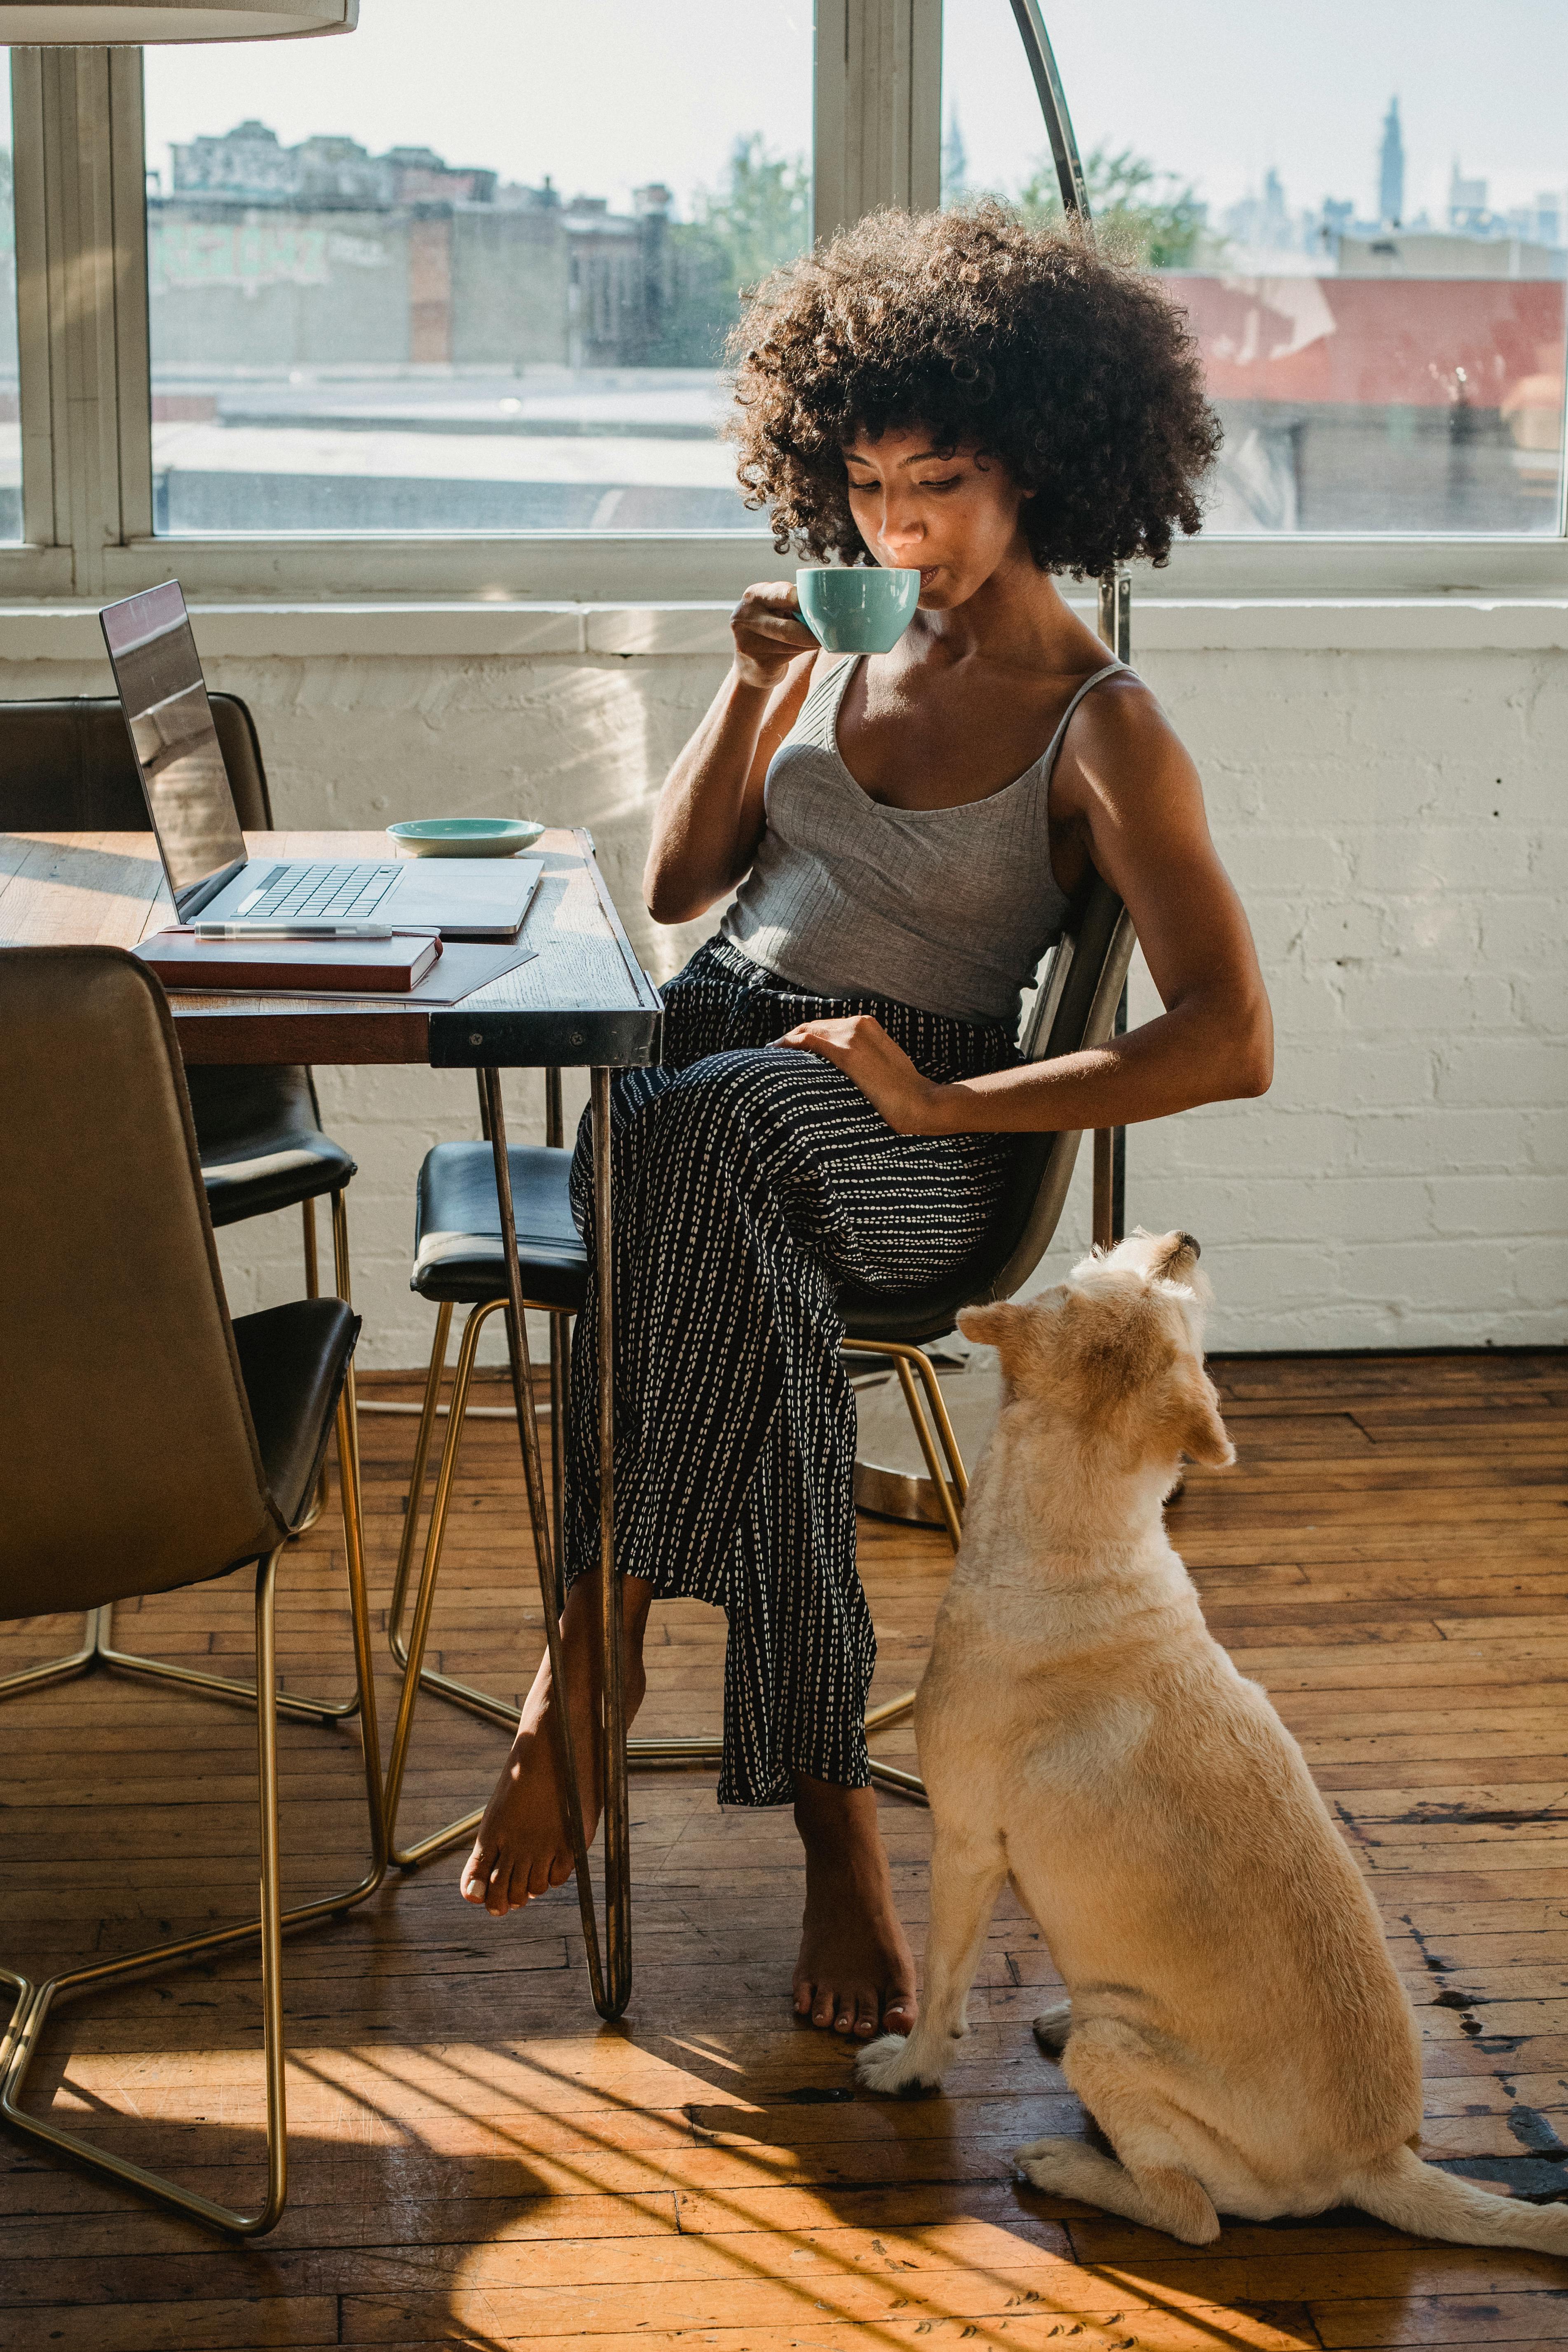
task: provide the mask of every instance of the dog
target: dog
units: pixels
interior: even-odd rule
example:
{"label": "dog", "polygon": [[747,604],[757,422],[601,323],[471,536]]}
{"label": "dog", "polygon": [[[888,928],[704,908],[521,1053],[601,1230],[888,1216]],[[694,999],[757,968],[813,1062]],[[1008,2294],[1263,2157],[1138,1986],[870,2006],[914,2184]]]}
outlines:
{"label": "dog", "polygon": [[966,1338],[998,1350],[1005,1386],[998,1422],[967,1496],[963,1541],[916,1703],[917,1748],[935,1822],[923,2003],[913,2032],[870,2042],[857,2062],[861,2081],[884,2094],[935,2089],[965,2029],[965,2000],[997,1895],[1008,1878],[1041,1929],[1068,1996],[1035,2025],[1114,2155],[1069,2137],[1041,2138],[1016,2152],[1033,2183],[1199,2245],[1216,2238],[1221,2212],[1258,2221],[1352,2204],[1411,2232],[1472,2244],[1568,2252],[1568,2207],[1523,2204],[1429,2168],[1413,2153],[1422,2117],[1419,2037],[1371,1899],[1295,1744],[1260,1686],[1245,1679],[1206,1630],[1195,1591],[1164,1532],[1162,1509],[1184,1455],[1218,1468],[1235,1458],[1201,1355],[1207,1288],[1191,1236],[1138,1233],[1030,1304],[969,1308],[958,1319]]}

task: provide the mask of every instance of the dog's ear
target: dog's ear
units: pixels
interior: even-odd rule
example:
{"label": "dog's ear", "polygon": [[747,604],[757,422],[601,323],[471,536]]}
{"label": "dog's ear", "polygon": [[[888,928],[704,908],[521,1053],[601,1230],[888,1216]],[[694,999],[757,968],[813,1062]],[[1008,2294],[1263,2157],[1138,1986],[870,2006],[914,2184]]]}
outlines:
{"label": "dog's ear", "polygon": [[1173,1372],[1171,1419],[1172,1433],[1179,1449],[1196,1463],[1215,1467],[1229,1467],[1237,1457],[1221,1419],[1216,1391],[1201,1365],[1193,1358],[1180,1360]]}
{"label": "dog's ear", "polygon": [[957,1318],[959,1328],[968,1339],[996,1349],[1005,1389],[1009,1395],[1037,1391],[1045,1368],[1043,1328],[1049,1318],[1042,1314],[1041,1303],[1037,1298],[1025,1305],[1004,1303],[964,1308]]}
{"label": "dog's ear", "polygon": [[965,1338],[977,1344],[1004,1350],[1026,1319],[1025,1309],[1005,1302],[989,1305],[971,1306],[961,1310],[956,1318],[958,1328]]}

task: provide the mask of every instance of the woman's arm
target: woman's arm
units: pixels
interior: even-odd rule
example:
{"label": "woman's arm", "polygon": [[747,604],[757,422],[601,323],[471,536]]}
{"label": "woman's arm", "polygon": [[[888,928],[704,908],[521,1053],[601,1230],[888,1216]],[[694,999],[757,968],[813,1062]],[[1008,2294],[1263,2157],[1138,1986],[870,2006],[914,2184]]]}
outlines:
{"label": "woman's arm", "polygon": [[776,582],[749,588],[731,619],[737,649],[732,667],[699,727],[671,769],[657,805],[644,881],[645,902],[657,922],[673,924],[693,919],[727,896],[749,870],[764,827],[763,789],[770,760],[796,719],[808,689],[816,640],[801,621],[793,586]]}
{"label": "woman's arm", "polygon": [[847,1071],[898,1132],[915,1134],[1085,1129],[1132,1124],[1213,1101],[1263,1094],[1272,1079],[1271,1013],[1246,917],[1210,839],[1196,770],[1152,697],[1131,682],[1100,689],[1076,715],[1052,787],[1053,814],[1127,905],[1165,1012],[1107,1045],[1027,1066],[941,1085],[924,1079],[873,1019],[808,1024],[780,1042],[815,1051]]}

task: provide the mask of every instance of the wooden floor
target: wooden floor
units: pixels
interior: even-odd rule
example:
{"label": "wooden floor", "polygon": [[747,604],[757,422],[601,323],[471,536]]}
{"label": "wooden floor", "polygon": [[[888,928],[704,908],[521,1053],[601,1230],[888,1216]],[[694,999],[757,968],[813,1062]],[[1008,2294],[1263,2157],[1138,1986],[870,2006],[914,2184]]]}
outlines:
{"label": "wooden floor", "polygon": [[[1083,2119],[1027,2030],[1053,1975],[1030,1923],[1009,1904],[994,1922],[965,2047],[942,2099],[890,2105],[855,2093],[844,2049],[791,2023],[786,1996],[802,1876],[788,1816],[717,1811],[710,1773],[644,1773],[633,1783],[637,1986],[625,2023],[601,2028],[587,2000],[571,1889],[499,1925],[458,1903],[451,1856],[286,1950],[292,2195],[275,2236],[239,2251],[0,2139],[0,2346],[33,2352],[231,2352],[256,2346],[590,2345],[592,2352],[917,2347],[1236,2347],[1568,2344],[1568,2273],[1548,2259],[1418,2244],[1359,2216],[1227,2230],[1204,2252],[1018,2186],[1010,2149]],[[1237,1361],[1216,1367],[1241,1463],[1230,1476],[1194,1475],[1172,1522],[1219,1639],[1275,1694],[1374,1890],[1427,2039],[1426,2154],[1527,2196],[1563,2195],[1568,2175],[1568,1771],[1563,1765],[1568,1504],[1563,1457],[1568,1361],[1542,1357]],[[129,1682],[95,1679],[0,1708],[3,1954],[33,1972],[241,1912],[255,1889],[249,1718]],[[60,2116],[231,2201],[257,2196],[262,2103],[254,1964],[238,1958],[59,2013],[34,2080]],[[445,1664],[515,1690],[539,1646],[539,1617],[510,1542],[521,1517],[515,1437],[506,1423],[474,1423],[439,1631]],[[348,1883],[360,1854],[353,1737],[305,1727],[283,1732],[289,1888]],[[947,1563],[940,1538],[864,1522],[863,1564],[882,1639],[881,1693],[908,1682],[925,1645]],[[339,1550],[324,1524],[289,1557],[279,1624],[289,1684],[348,1687]],[[685,1603],[654,1615],[648,1727],[710,1725],[719,1696],[719,1621]],[[123,1611],[120,1639],[173,1655],[247,1660],[247,1595],[238,1580]],[[408,1818],[430,1826],[484,1792],[502,1737],[427,1701]],[[373,1586],[384,1601],[403,1507],[412,1423],[364,1422]],[[929,1817],[896,1798],[884,1811],[905,1917],[921,1934]],[[0,1668],[69,1645],[73,1626],[6,1628]]]}

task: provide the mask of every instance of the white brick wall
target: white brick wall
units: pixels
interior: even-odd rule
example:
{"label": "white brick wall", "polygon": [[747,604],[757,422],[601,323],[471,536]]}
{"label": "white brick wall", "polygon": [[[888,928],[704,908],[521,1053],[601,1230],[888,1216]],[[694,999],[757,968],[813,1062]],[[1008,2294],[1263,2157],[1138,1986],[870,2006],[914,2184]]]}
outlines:
{"label": "white brick wall", "polygon": [[[1562,751],[1568,735],[1568,655],[1559,650],[1151,650],[1140,662],[1203,769],[1215,833],[1256,928],[1279,1029],[1272,1095],[1131,1132],[1129,1218],[1196,1232],[1219,1296],[1211,1344],[1246,1349],[1559,1341],[1568,1335],[1568,1135],[1563,941],[1568,839]],[[722,671],[714,653],[599,653],[504,658],[207,656],[210,682],[244,695],[257,715],[280,823],[368,825],[414,813],[521,813],[591,826],[632,937],[656,977],[668,977],[707,926],[659,933],[642,912],[638,886],[649,799]],[[406,1289],[414,1179],[422,1152],[438,1137],[477,1133],[472,1081],[462,1075],[376,1068],[320,1073],[325,1121],[361,1162],[350,1206],[367,1365],[409,1365],[426,1355],[429,1317]],[[299,1261],[293,1215],[219,1237],[236,1312],[291,1293]],[[73,661],[0,661],[0,697],[104,690],[101,669]],[[1088,1234],[1088,1150],[1043,1279],[1053,1278]],[[522,1074],[508,1084],[518,1139],[540,1133],[538,1080]],[[1139,965],[1131,1013],[1146,1018],[1155,1001]]]}

